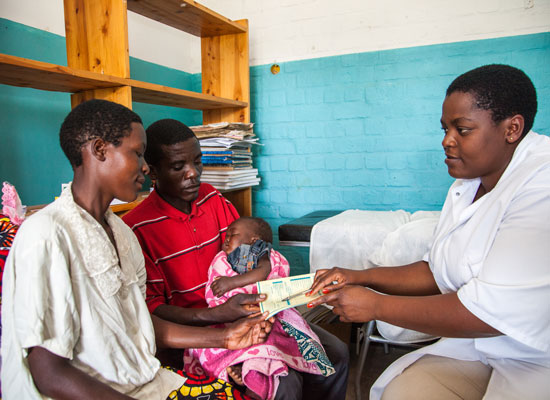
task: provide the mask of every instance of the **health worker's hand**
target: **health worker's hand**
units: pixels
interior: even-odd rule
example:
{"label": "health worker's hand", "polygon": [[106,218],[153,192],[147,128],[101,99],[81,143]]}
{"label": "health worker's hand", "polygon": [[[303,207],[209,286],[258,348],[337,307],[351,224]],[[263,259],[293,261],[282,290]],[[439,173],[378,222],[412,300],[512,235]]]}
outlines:
{"label": "health worker's hand", "polygon": [[376,303],[381,296],[369,289],[361,286],[349,285],[341,289],[332,291],[322,296],[311,301],[307,306],[311,308],[319,305],[325,303],[333,307],[332,312],[340,316],[341,322],[367,322],[375,319]]}
{"label": "health worker's hand", "polygon": [[358,275],[358,271],[337,267],[330,269],[321,269],[317,271],[310,292],[306,296],[316,293],[320,291],[325,294],[338,289],[342,288],[346,285],[359,283]]}

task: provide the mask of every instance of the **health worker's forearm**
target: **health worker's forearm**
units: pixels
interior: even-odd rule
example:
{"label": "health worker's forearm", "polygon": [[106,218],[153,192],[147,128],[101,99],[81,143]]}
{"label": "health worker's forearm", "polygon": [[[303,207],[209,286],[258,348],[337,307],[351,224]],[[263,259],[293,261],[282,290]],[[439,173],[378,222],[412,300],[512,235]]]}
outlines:
{"label": "health worker's forearm", "polygon": [[427,333],[435,336],[467,338],[475,338],[497,336],[501,333],[472,314],[460,301],[456,293],[450,293],[430,296],[392,296],[377,294],[374,303],[374,319],[384,321],[394,325]]}
{"label": "health worker's forearm", "polygon": [[368,269],[362,272],[359,284],[366,286],[380,292],[393,295],[408,296],[423,296],[440,294],[440,291],[436,283],[428,264],[422,260],[408,265],[396,267],[380,267]]}

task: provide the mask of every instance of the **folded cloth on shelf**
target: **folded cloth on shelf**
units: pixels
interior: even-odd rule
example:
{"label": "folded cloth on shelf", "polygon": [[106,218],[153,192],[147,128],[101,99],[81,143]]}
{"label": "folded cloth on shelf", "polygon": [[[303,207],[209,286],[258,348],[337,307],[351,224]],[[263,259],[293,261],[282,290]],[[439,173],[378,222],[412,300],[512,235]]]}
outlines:
{"label": "folded cloth on shelf", "polygon": [[[418,211],[412,214],[403,210],[393,211],[380,211],[348,210],[331,218],[325,219],[314,226],[311,234],[310,253],[310,266],[311,272],[324,268],[330,268],[336,266],[359,270],[379,266],[394,266],[405,265],[422,259],[425,254],[429,251],[440,213],[439,211]],[[433,340],[433,336],[389,324],[378,320],[376,325],[380,334],[387,339],[403,343],[408,343]]]}

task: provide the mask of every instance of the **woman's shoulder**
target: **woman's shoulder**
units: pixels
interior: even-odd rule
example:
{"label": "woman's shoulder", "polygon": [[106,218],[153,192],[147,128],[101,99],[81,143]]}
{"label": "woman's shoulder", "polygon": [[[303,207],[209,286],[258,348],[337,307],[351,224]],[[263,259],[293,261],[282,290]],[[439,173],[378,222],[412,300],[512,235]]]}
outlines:
{"label": "woman's shoulder", "polygon": [[26,218],[21,225],[16,236],[31,236],[34,238],[44,237],[45,238],[51,237],[53,232],[64,231],[68,224],[67,217],[63,211],[63,208],[59,206],[57,201],[50,204]]}

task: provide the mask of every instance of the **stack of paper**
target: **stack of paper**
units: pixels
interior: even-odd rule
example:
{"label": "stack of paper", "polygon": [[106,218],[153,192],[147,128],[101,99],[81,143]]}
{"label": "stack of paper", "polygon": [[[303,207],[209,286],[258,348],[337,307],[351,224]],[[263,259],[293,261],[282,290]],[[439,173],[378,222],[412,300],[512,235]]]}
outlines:
{"label": "stack of paper", "polygon": [[253,123],[235,123],[222,122],[205,125],[195,126],[190,127],[193,131],[199,140],[205,138],[220,137],[233,138],[231,139],[241,140],[247,138],[251,138],[255,136],[253,132]]}
{"label": "stack of paper", "polygon": [[201,178],[202,181],[209,183],[219,190],[227,190],[253,186],[259,185],[260,177],[257,176],[258,170],[253,168],[229,170],[217,170],[206,168],[204,168]]}
{"label": "stack of paper", "polygon": [[203,156],[202,161],[204,167],[202,177],[202,181],[209,183],[219,190],[228,190],[258,185],[261,181],[252,165],[252,145],[259,145],[258,140],[253,131],[253,123],[234,123],[222,122],[219,123],[190,127],[199,140]]}

